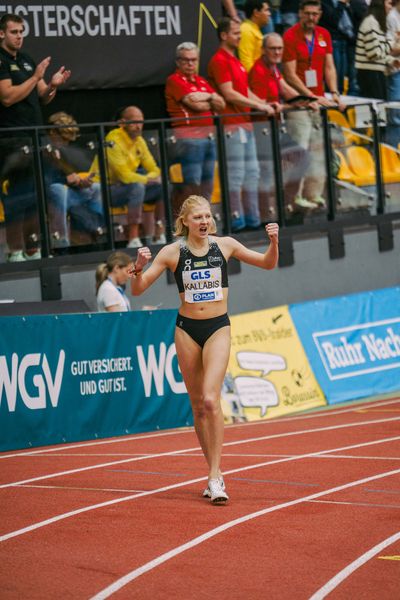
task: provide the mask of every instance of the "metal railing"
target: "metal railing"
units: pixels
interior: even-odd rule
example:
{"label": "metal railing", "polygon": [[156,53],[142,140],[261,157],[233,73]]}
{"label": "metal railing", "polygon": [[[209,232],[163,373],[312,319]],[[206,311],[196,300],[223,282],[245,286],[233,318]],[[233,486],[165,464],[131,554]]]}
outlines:
{"label": "metal railing", "polygon": [[[344,124],[328,110],[321,109],[318,125],[312,129],[311,144],[314,138],[320,140],[318,148],[324,159],[320,175],[323,180],[326,206],[317,211],[304,210],[294,211],[285,194],[285,182],[291,167],[287,167],[281,145],[284,135],[290,134],[295,138],[291,126],[296,110],[283,115],[280,121],[274,118],[256,122],[254,126],[261,132],[258,141],[258,160],[262,163],[263,146],[265,139],[265,153],[272,169],[272,176],[267,182],[276,207],[276,218],[282,229],[281,267],[292,263],[292,237],[303,234],[320,233],[330,236],[331,259],[339,256],[343,237],[343,229],[361,226],[377,227],[379,236],[379,250],[390,250],[394,245],[390,243],[394,221],[400,220],[400,161],[398,148],[384,144],[383,127],[390,127],[391,111],[400,110],[388,104],[369,104],[348,107]],[[108,252],[125,244],[116,227],[117,218],[113,206],[112,189],[108,178],[107,132],[119,125],[113,121],[101,123],[79,124],[80,138],[69,146],[82,150],[87,159],[86,171],[91,159],[97,154],[104,222],[99,240],[88,243],[71,243],[60,252],[55,246],[51,229],[48,168],[46,157],[54,151],[51,140],[51,132],[55,126],[7,129],[0,129],[1,181],[1,198],[6,206],[9,192],[9,172],[18,181],[18,166],[7,170],[11,146],[16,155],[20,154],[27,164],[25,172],[33,185],[33,194],[39,230],[36,236],[40,241],[41,260],[7,263],[7,209],[0,227],[0,247],[4,250],[0,259],[0,274],[41,267],[44,261],[51,258],[60,266],[84,261],[97,262],[99,252]],[[171,174],[171,165],[180,163],[175,151],[181,140],[170,119],[145,120],[143,135],[161,170],[161,187],[164,206],[166,240],[173,241],[173,205],[172,198],[175,189],[186,181],[176,181]],[[215,143],[219,182],[218,197],[212,199],[215,216],[219,219],[219,232],[225,235],[232,234],[231,203],[232,167],[227,153],[230,131],[219,116],[214,116],[214,128],[206,133]],[[248,244],[264,237],[262,230],[244,230],[235,234]],[[368,117],[360,120],[347,118],[351,111],[360,111],[360,106]],[[358,157],[354,164],[338,164],[338,155]],[[371,157],[376,176],[367,177],[371,163],[366,161],[363,180],[363,158]],[[388,174],[386,154],[398,159]],[[316,159],[316,148],[310,151],[311,162]],[[341,175],[343,169],[350,169],[350,176]],[[383,108],[386,112],[386,122],[382,121]],[[203,118],[198,117],[199,129]]]}

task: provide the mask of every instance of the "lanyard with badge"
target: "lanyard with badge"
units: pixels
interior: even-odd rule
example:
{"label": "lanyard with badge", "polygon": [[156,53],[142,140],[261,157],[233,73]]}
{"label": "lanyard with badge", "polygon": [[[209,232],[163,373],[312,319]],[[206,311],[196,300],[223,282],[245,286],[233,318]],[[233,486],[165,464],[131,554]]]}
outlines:
{"label": "lanyard with badge", "polygon": [[315,31],[313,33],[311,41],[306,38],[305,39],[308,50],[309,58],[308,64],[308,68],[305,72],[305,83],[308,88],[314,88],[318,86],[317,79],[317,73],[315,69],[311,68],[313,52],[314,52],[315,38]]}

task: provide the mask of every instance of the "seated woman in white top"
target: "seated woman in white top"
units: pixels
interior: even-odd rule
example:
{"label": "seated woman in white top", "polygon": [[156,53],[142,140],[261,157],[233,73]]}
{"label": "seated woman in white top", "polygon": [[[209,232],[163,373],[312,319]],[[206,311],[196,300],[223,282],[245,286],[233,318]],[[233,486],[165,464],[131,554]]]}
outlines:
{"label": "seated woman in white top", "polygon": [[124,312],[130,310],[130,302],[125,292],[125,285],[129,278],[129,271],[133,269],[133,260],[128,254],[118,251],[113,253],[108,257],[107,262],[99,265],[96,270],[96,290],[98,311],[103,312]]}

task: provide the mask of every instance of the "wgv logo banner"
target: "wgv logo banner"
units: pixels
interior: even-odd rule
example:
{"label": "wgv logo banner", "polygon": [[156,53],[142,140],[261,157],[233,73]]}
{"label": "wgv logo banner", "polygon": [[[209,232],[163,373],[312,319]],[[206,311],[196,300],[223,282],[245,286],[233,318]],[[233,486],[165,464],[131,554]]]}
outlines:
{"label": "wgv logo banner", "polygon": [[192,424],[191,410],[186,390],[178,365],[174,340],[176,310],[121,313],[43,316],[2,318],[0,341],[0,451],[10,449],[175,427]]}
{"label": "wgv logo banner", "polygon": [[346,400],[399,390],[400,386],[400,287],[371,292],[290,306],[290,311],[315,373],[330,404]]}

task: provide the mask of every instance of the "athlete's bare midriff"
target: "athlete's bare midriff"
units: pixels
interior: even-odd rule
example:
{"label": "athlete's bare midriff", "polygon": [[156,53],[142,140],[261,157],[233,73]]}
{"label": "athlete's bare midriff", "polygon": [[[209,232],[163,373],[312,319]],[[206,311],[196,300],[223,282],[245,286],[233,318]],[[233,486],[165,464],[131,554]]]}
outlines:
{"label": "athlete's bare midriff", "polygon": [[184,293],[179,294],[181,302],[181,305],[178,313],[188,318],[197,319],[207,319],[219,316],[225,314],[227,310],[228,288],[223,288],[223,300],[212,302],[205,302],[194,304],[185,302],[184,297]]}

